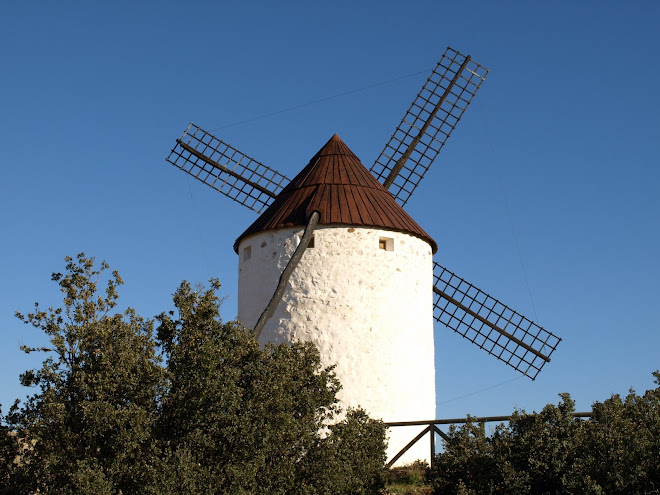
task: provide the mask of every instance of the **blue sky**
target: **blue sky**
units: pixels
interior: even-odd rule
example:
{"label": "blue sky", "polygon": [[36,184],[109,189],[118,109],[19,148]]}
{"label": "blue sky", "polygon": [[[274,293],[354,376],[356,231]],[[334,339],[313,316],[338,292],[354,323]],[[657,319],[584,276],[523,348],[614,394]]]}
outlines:
{"label": "blue sky", "polygon": [[235,123],[432,68],[449,44],[492,70],[481,90],[406,209],[440,244],[436,260],[564,339],[550,362],[533,383],[438,324],[435,329],[438,418],[508,414],[515,408],[537,411],[563,391],[571,393],[580,410],[632,386],[640,392],[653,386],[651,372],[659,368],[660,188],[659,4],[653,1],[511,2],[307,2],[3,2],[0,6],[2,89],[0,93],[0,167],[0,221],[3,229],[0,263],[0,402],[5,412],[15,397],[24,396],[17,375],[39,361],[18,351],[19,344],[40,344],[40,334],[13,318],[14,310],[29,311],[34,301],[57,305],[60,296],[49,274],[63,269],[63,257],[82,251],[107,261],[125,277],[121,300],[147,317],[171,309],[171,294],[183,278],[195,282],[218,276],[223,284],[225,320],[236,315],[237,260],[232,241],[255,219],[255,214],[189,178],[164,161],[190,120],[291,178],[336,131],[368,167],[373,162],[427,76],[418,75],[243,124]]}

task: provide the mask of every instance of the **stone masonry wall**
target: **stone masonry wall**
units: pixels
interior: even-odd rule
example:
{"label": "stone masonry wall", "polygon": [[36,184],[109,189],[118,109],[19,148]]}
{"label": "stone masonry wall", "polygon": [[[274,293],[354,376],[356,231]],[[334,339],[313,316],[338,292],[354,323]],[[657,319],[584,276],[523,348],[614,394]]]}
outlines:
{"label": "stone masonry wall", "polygon": [[[388,421],[435,419],[435,383],[432,304],[432,253],[429,243],[408,234],[362,227],[339,226],[319,226],[314,234],[314,248],[308,248],[290,280],[282,301],[262,333],[260,342],[289,342],[297,339],[314,342],[319,347],[323,365],[337,364],[336,373],[343,386],[338,396],[343,406],[361,406],[372,416]],[[281,273],[294,251],[303,232],[300,227],[263,232],[243,239],[239,247],[239,318],[248,328],[254,325],[273,294]],[[391,429],[388,456],[392,456],[424,427],[397,427]],[[398,464],[407,463],[417,459],[429,460],[428,440],[422,440]],[[386,249],[379,248],[379,240],[384,240]]]}

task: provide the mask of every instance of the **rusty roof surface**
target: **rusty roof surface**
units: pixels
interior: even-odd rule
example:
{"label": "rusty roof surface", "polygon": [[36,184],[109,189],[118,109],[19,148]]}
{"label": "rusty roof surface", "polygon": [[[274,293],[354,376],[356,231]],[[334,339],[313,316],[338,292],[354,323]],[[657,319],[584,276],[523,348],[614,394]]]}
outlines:
{"label": "rusty roof surface", "polygon": [[251,226],[239,236],[234,245],[235,252],[241,240],[246,237],[259,232],[296,226],[305,226],[311,213],[317,210],[320,214],[319,226],[336,224],[374,227],[380,229],[404,232],[423,239],[431,245],[433,254],[437,251],[437,244],[403,209],[393,198],[391,194],[378,182],[336,133],[316,154],[309,163],[280,193],[273,202]]}

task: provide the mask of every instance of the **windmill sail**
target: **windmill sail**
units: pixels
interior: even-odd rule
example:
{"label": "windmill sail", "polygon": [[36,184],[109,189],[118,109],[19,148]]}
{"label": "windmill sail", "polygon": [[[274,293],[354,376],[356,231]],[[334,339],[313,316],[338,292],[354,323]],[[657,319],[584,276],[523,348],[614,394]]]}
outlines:
{"label": "windmill sail", "polygon": [[289,182],[288,178],[248,156],[191,123],[168,157],[167,161],[235,201],[259,213],[263,211]]}
{"label": "windmill sail", "polygon": [[533,380],[540,371],[558,345],[561,339],[518,313],[438,264],[434,262],[434,318],[494,356]]}
{"label": "windmill sail", "polygon": [[413,102],[396,130],[370,170],[403,207],[413,192],[440,151],[488,74],[489,70],[471,60],[471,56],[465,56],[448,47],[437,65]]}

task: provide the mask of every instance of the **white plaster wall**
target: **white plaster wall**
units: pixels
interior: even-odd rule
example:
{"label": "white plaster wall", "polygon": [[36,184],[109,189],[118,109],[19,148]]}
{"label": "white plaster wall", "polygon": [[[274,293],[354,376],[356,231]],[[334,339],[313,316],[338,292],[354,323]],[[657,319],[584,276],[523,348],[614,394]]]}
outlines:
{"label": "white plaster wall", "polygon": [[[339,398],[343,406],[361,406],[372,416],[388,421],[435,419],[435,384],[432,304],[432,256],[430,244],[409,234],[361,227],[335,226],[319,226],[314,233],[314,248],[308,248],[290,279],[282,301],[262,332],[260,341],[277,343],[298,340],[312,341],[319,347],[323,365],[337,364],[336,373],[343,386]],[[259,233],[242,240],[239,249],[239,318],[248,328],[254,325],[273,294],[281,273],[291,257],[303,232],[300,227]],[[390,458],[411,440],[424,427],[397,427],[391,429],[388,454]],[[429,440],[425,437],[398,464],[420,459],[429,460]],[[393,251],[379,249],[379,237],[392,238]],[[250,258],[246,260],[245,251],[249,246]]]}

